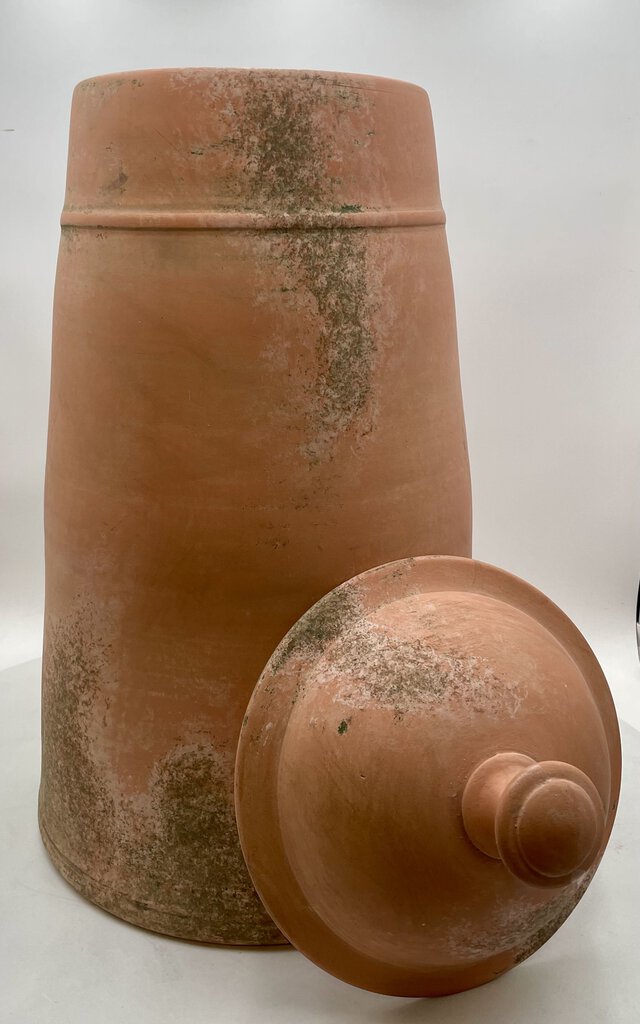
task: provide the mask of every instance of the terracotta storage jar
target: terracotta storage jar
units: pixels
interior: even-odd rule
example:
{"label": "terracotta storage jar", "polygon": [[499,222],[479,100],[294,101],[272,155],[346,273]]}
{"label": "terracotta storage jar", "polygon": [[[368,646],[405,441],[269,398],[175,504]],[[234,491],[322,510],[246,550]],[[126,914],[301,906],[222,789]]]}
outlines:
{"label": "terracotta storage jar", "polygon": [[414,85],[364,76],[293,71],[190,69],[108,75],[80,83],[73,96],[67,187],[56,287],[46,497],[46,612],[43,679],[43,758],[39,824],[57,869],[84,895],[124,919],[160,932],[209,942],[255,944],[284,942],[251,886],[238,841],[233,808],[233,770],[236,745],[249,695],[274,646],[302,613],[332,587],[375,564],[417,553],[470,554],[470,493],[450,274],[428,98]]}

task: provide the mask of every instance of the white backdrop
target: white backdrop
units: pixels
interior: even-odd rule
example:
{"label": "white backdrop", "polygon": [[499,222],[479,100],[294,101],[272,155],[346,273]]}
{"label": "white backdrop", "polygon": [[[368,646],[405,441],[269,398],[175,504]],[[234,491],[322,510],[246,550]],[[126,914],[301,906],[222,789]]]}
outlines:
{"label": "white backdrop", "polygon": [[0,669],[39,656],[42,609],[41,505],[47,416],[51,301],[65,170],[68,118],[72,88],[79,79],[100,73],[160,66],[273,66],[363,72],[412,80],[426,87],[432,100],[457,300],[461,360],[474,489],[475,555],[509,569],[540,587],[572,616],[601,657],[622,716],[640,726],[640,677],[635,650],[633,615],[640,560],[639,396],[640,392],[640,60],[640,4],[633,0],[174,0],[1,0],[0,19]]}

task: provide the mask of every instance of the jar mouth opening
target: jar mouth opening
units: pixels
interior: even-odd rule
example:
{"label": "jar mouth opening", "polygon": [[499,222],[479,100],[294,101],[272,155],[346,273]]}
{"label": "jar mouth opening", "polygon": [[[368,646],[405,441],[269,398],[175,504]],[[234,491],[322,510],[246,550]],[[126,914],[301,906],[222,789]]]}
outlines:
{"label": "jar mouth opening", "polygon": [[418,84],[390,77],[350,72],[303,69],[248,67],[194,67],[154,68],[106,73],[81,80],[75,87],[80,90],[90,88],[92,84],[123,84],[127,82],[143,85],[145,81],[161,77],[180,76],[197,81],[199,77],[203,81],[218,78],[234,79],[251,78],[267,81],[297,80],[302,82],[312,80],[323,81],[327,83],[377,91],[412,90],[425,94],[425,89]]}

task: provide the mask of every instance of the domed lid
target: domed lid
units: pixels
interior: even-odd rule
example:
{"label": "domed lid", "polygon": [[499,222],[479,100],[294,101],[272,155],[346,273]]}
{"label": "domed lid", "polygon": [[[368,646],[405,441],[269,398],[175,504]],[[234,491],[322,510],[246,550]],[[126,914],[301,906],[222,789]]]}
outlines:
{"label": "domed lid", "polygon": [[297,948],[336,977],[374,991],[409,996],[446,994],[482,984],[522,961],[550,937],[572,911],[592,877],[611,831],[620,783],[620,748],[615,710],[603,675],[583,636],[557,607],[528,584],[498,569],[466,558],[429,557],[399,561],[365,572],[328,594],[300,619],[277,648],[258,682],[243,726],[236,766],[236,807],[242,846],[255,886],[276,923]]}

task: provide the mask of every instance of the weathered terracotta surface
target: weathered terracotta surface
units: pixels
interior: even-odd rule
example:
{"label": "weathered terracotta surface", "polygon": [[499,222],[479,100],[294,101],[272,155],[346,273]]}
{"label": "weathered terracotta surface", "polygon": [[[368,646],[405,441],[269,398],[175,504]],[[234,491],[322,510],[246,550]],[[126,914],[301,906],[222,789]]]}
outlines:
{"label": "weathered terracotta surface", "polygon": [[553,934],[573,910],[593,876],[612,827],[620,785],[620,745],[615,711],[604,676],[583,637],[565,615],[538,591],[508,573],[469,559],[437,557],[403,560],[368,571],[331,592],[302,617],[276,649],[253,694],[241,734],[236,769],[236,808],[242,845],[255,885],[280,929],[306,955],[339,978],[375,991],[406,996],[441,996],[485,983],[527,958]]}
{"label": "weathered terracotta surface", "polygon": [[237,840],[231,787],[236,742],[249,695],[269,654],[300,614],[336,584],[380,561],[424,551],[470,553],[470,496],[451,283],[427,96],[415,86],[383,79],[311,72],[198,70],[142,72],[83,81],[74,93],[68,178],[56,290],[46,501],[46,619],[43,690],[42,833],[55,864],[80,892],[129,921],[175,935],[214,942],[273,943],[283,941],[252,890]]}

